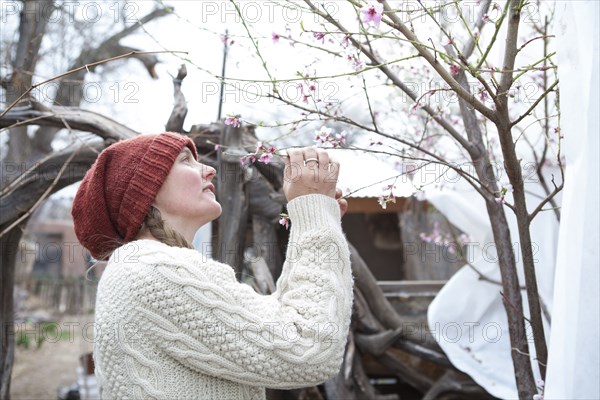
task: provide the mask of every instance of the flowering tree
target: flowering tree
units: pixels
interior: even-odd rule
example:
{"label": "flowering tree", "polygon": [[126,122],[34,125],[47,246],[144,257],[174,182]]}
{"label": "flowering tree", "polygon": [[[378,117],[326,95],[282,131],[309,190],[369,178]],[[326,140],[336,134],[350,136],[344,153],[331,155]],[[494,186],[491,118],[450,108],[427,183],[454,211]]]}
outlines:
{"label": "flowering tree", "polygon": [[[559,126],[558,87],[549,30],[551,25],[552,5],[515,0],[498,3],[487,1],[400,2],[376,1],[316,2],[307,0],[288,4],[315,18],[285,24],[284,31],[268,31],[251,23],[240,6],[233,2],[245,31],[245,42],[264,72],[264,77],[224,78],[224,82],[246,92],[285,104],[300,113],[289,121],[269,124],[241,115],[228,118],[227,123],[238,124],[240,120],[254,124],[290,128],[290,133],[316,125],[315,145],[366,151],[396,160],[400,175],[411,174],[427,165],[440,165],[440,177],[449,172],[457,174],[483,197],[493,233],[502,280],[502,294],[508,319],[514,369],[520,398],[531,398],[538,393],[533,372],[535,367],[544,378],[547,353],[541,306],[537,286],[530,226],[540,211],[552,210],[560,218],[554,198],[562,189],[563,163],[560,152],[561,135]],[[507,213],[514,213],[518,224],[518,241],[523,261],[529,319],[525,321],[516,265],[516,257],[507,220]],[[277,60],[267,56],[272,46],[283,46],[285,41],[296,49],[308,49],[290,68],[278,67]],[[527,204],[528,170],[533,172],[546,194],[535,204]],[[538,363],[532,367],[525,322],[531,324]],[[395,199],[393,185],[388,185],[380,200],[382,206]],[[268,93],[258,93],[243,82],[262,82],[269,85]],[[339,90],[335,101],[324,91],[333,81]],[[293,84],[300,95],[291,99],[283,88]],[[272,152],[260,150],[260,161],[270,162]],[[494,64],[492,55],[502,56],[501,66]],[[548,181],[547,169],[559,172]],[[433,240],[435,233],[423,236],[423,240]]]}

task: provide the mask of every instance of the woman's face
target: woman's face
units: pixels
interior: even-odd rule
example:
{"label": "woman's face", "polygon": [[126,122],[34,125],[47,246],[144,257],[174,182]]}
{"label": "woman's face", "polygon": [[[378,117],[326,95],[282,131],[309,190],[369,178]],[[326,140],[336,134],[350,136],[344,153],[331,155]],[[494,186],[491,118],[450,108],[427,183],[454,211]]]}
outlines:
{"label": "woman's face", "polygon": [[219,217],[222,211],[221,205],[216,200],[214,186],[211,182],[216,173],[215,168],[197,162],[189,148],[185,147],[178,156],[156,197],[153,205],[158,208],[162,216],[172,227],[181,232],[197,229],[201,226]]}

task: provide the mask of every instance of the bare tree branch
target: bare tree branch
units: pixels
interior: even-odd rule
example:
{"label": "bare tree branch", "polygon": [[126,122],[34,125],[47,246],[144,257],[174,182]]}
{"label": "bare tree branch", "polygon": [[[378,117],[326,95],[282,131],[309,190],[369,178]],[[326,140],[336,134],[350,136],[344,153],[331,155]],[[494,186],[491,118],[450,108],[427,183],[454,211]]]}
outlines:
{"label": "bare tree branch", "polygon": [[84,65],[56,76],[35,84],[28,89],[18,98],[9,105],[7,109],[6,109],[0,113],[0,119],[21,100],[29,93],[34,89],[44,84],[71,74],[78,71],[109,62],[120,59],[134,56],[144,54],[176,53],[180,53],[187,54],[187,52],[179,51],[167,51],[145,52],[131,51],[131,52],[114,57],[89,64]]}
{"label": "bare tree branch", "polygon": [[66,129],[65,122],[73,129],[94,133],[105,139],[119,140],[123,138],[132,137],[139,133],[101,114],[75,107],[45,106],[40,103],[33,102],[27,106],[12,108],[14,109],[2,113],[3,117],[0,118],[0,128],[7,129],[15,124],[28,125],[37,125],[52,126]]}
{"label": "bare tree branch", "polygon": [[[349,39],[356,48],[357,48],[371,60],[373,64],[378,65],[380,70],[391,80],[393,84],[410,97],[413,101],[417,101],[418,96],[407,86],[382,62],[368,49],[350,35]],[[428,106],[426,105],[421,108],[437,122],[456,140],[468,151],[472,146],[452,125]],[[322,12],[309,0],[305,0],[313,12],[320,16],[339,29],[343,33],[349,35],[349,31],[338,21],[331,16]]]}
{"label": "bare tree branch", "polygon": [[166,131],[179,132],[183,132],[183,126],[188,110],[186,100],[181,88],[183,80],[187,75],[187,70],[185,64],[182,64],[177,75],[173,80],[174,90],[174,106],[166,126]]}
{"label": "bare tree branch", "polygon": [[417,37],[400,19],[390,7],[387,1],[383,0],[382,3],[384,6],[385,13],[391,20],[392,22],[384,20],[388,25],[397,29],[404,35],[427,61],[436,71],[443,80],[462,98],[466,101],[478,111],[491,121],[495,121],[496,117],[495,111],[487,107],[482,103],[473,95],[467,91],[460,85],[437,59],[423,46],[421,41]]}

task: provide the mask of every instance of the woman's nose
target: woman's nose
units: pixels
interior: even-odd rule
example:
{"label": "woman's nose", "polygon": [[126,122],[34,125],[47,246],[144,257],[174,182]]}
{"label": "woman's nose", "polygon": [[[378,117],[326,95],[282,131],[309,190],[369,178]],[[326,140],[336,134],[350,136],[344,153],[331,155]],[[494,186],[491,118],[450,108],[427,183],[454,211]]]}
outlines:
{"label": "woman's nose", "polygon": [[216,170],[216,169],[208,165],[202,164],[202,174],[203,178],[210,181],[211,180],[215,177],[217,171]]}

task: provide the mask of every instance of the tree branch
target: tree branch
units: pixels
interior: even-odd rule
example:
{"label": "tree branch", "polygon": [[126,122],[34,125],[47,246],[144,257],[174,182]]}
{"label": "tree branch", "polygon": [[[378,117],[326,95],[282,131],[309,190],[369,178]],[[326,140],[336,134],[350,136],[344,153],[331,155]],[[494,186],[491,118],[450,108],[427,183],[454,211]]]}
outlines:
{"label": "tree branch", "polygon": [[[407,94],[413,101],[417,101],[418,96],[399,79],[396,75],[392,73],[390,69],[385,66],[375,55],[359,42],[351,36],[349,39],[353,45],[369,58],[375,65],[382,65],[378,68],[392,81],[392,83],[403,92]],[[429,106],[422,106],[422,109],[428,114],[468,151],[472,146],[452,125],[438,114],[433,111]],[[339,29],[343,33],[348,34],[348,30],[335,19],[329,15],[322,12],[309,0],[304,0],[311,8],[313,12],[320,16]]]}
{"label": "tree branch", "polygon": [[147,52],[131,51],[131,52],[99,61],[76,68],[38,83],[34,84],[29,88],[14,101],[9,105],[9,107],[0,113],[0,119],[10,110],[22,99],[34,89],[44,84],[71,74],[84,69],[88,69],[95,66],[116,60],[124,58],[146,54],[174,53],[179,53],[188,54],[187,52],[179,51],[165,51]]}
{"label": "tree branch", "polygon": [[427,61],[436,71],[443,80],[462,98],[488,119],[492,121],[496,121],[496,115],[494,111],[483,104],[473,95],[464,89],[422,44],[415,34],[402,22],[390,7],[386,0],[383,0],[385,15],[389,16],[392,22],[384,20],[388,25],[400,31],[412,44]]}
{"label": "tree branch", "polygon": [[22,125],[39,125],[66,128],[65,121],[70,128],[93,133],[107,140],[108,139],[116,141],[137,135],[137,132],[101,114],[75,107],[45,106],[40,103],[34,102],[27,106],[18,107],[2,112],[3,117],[0,118],[0,128],[7,129],[17,124]]}
{"label": "tree branch", "polygon": [[515,126],[516,125],[520,122],[533,111],[540,102],[558,85],[559,81],[560,80],[556,80],[550,87],[546,89],[544,93],[533,103],[531,107],[513,122],[511,122],[511,126]]}

